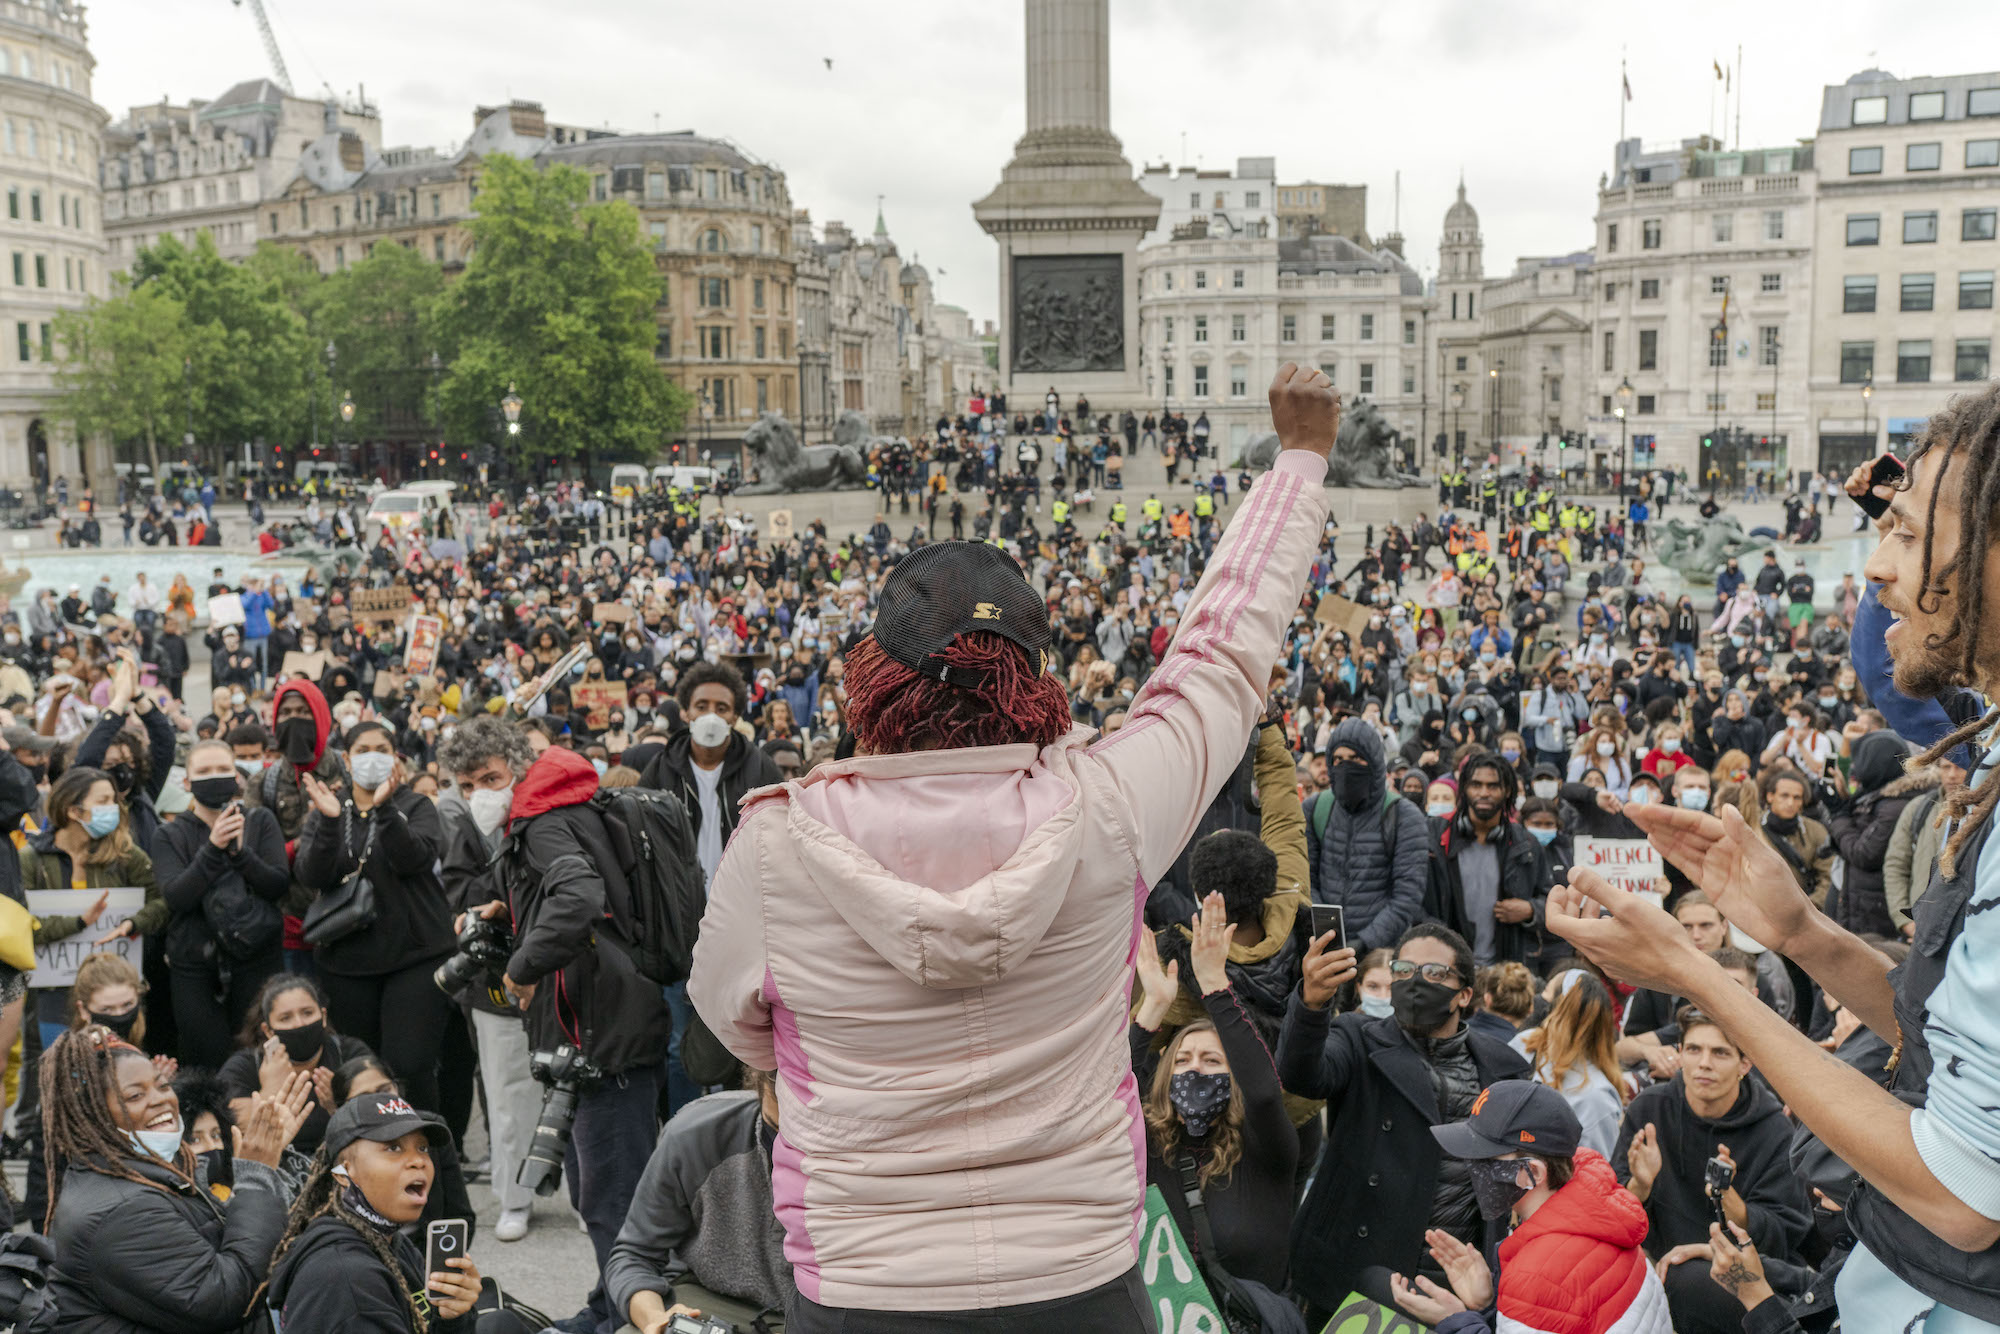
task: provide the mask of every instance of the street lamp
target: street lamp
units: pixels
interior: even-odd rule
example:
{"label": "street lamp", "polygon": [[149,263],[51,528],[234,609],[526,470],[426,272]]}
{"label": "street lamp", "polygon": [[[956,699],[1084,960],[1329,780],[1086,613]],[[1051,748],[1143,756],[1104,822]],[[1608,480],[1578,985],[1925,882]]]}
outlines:
{"label": "street lamp", "polygon": [[1872,370],[1862,384],[1861,393],[1864,403],[1864,427],[1871,440],[1870,450],[1873,449],[1874,430],[1872,422],[1871,402],[1872,396]]}
{"label": "street lamp", "polygon": [[522,406],[522,401],[510,382],[509,390],[502,400],[500,405],[506,420],[508,434],[517,435],[520,431],[519,419]]}
{"label": "street lamp", "polygon": [[1491,422],[1489,435],[1492,453],[1498,454],[1500,448],[1499,441],[1499,400],[1498,367],[1489,369],[1489,406]]}
{"label": "street lamp", "polygon": [[1621,422],[1621,466],[1618,479],[1618,488],[1621,495],[1629,472],[1630,460],[1627,427],[1627,419],[1634,395],[1634,391],[1628,378],[1621,378],[1621,384],[1615,392],[1617,403],[1614,413]]}
{"label": "street lamp", "polygon": [[1457,467],[1463,467],[1463,451],[1462,440],[1457,423],[1465,402],[1466,386],[1460,382],[1452,385],[1450,392],[1450,404],[1453,414],[1452,424],[1454,455]]}

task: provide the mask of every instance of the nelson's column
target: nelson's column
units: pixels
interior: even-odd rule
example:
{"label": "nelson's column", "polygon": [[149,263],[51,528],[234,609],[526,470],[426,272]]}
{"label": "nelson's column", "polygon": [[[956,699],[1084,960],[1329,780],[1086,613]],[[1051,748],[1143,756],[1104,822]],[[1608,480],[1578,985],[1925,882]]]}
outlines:
{"label": "nelson's column", "polygon": [[999,242],[1001,306],[1000,360],[1010,404],[1022,411],[1037,411],[1052,384],[1068,410],[1078,393],[1090,398],[1093,412],[1140,406],[1146,397],[1139,359],[1136,247],[1157,222],[1162,202],[1139,185],[1109,124],[1109,0],[1025,0],[1026,127],[996,189],[972,206],[979,224]]}

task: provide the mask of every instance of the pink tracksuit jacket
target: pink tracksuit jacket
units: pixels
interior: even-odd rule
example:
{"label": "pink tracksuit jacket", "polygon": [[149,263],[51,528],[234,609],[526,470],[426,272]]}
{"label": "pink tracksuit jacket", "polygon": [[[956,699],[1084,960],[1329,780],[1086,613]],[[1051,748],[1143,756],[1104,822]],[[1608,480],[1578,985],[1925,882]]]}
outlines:
{"label": "pink tracksuit jacket", "polygon": [[821,765],[800,781],[752,793],[711,885],[688,990],[717,1038],[750,1067],[777,1071],[780,1124],[772,1173],[775,1205],[800,1293],[827,1306],[909,1311],[995,1308],[1074,1295],[1115,1279],[1134,1265],[1146,1174],[1145,1135],[1126,1037],[1134,955],[1147,888],[1186,844],[1200,815],[1241,759],[1328,516],[1322,459],[1287,450],[1240,507],[1185,610],[1172,646],[1112,738],[1080,726],[1042,751],[1026,745],[899,754]]}

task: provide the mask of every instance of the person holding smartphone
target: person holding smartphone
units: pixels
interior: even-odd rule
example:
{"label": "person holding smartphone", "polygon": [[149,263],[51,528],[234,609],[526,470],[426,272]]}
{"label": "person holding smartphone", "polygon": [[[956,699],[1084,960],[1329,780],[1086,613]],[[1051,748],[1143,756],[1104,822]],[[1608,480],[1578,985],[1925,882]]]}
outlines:
{"label": "person holding smartphone", "polygon": [[198,741],[188,754],[184,784],[191,795],[191,807],[161,828],[154,847],[156,877],[170,912],[166,940],[172,971],[172,999],[183,1061],[193,1067],[218,1070],[235,1050],[234,1029],[256,1000],[265,982],[282,968],[283,919],[279,905],[292,883],[284,835],[274,814],[264,807],[245,807],[231,746],[222,740]]}
{"label": "person holding smartphone", "polygon": [[354,1334],[358,1331],[408,1330],[412,1334],[469,1334],[482,1277],[463,1247],[463,1232],[442,1233],[458,1240],[454,1247],[431,1245],[426,1252],[443,1267],[427,1272],[426,1254],[400,1229],[420,1219],[435,1178],[431,1149],[450,1143],[442,1118],[412,1108],[399,1093],[385,1092],[353,1096],[329,1121],[324,1141],[290,1211],[262,1298],[287,1334]]}

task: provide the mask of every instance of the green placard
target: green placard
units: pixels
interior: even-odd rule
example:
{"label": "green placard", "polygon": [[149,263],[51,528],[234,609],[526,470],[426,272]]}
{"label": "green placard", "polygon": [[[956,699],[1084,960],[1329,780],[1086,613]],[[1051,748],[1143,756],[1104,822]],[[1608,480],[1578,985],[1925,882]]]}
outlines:
{"label": "green placard", "polygon": [[1149,1186],[1145,1198],[1145,1222],[1141,1245],[1142,1276],[1161,1334],[1227,1334],[1227,1327],[1184,1240],[1175,1219],[1157,1186]]}
{"label": "green placard", "polygon": [[1383,1306],[1357,1293],[1352,1293],[1337,1309],[1320,1334],[1423,1334],[1430,1329],[1401,1311]]}

